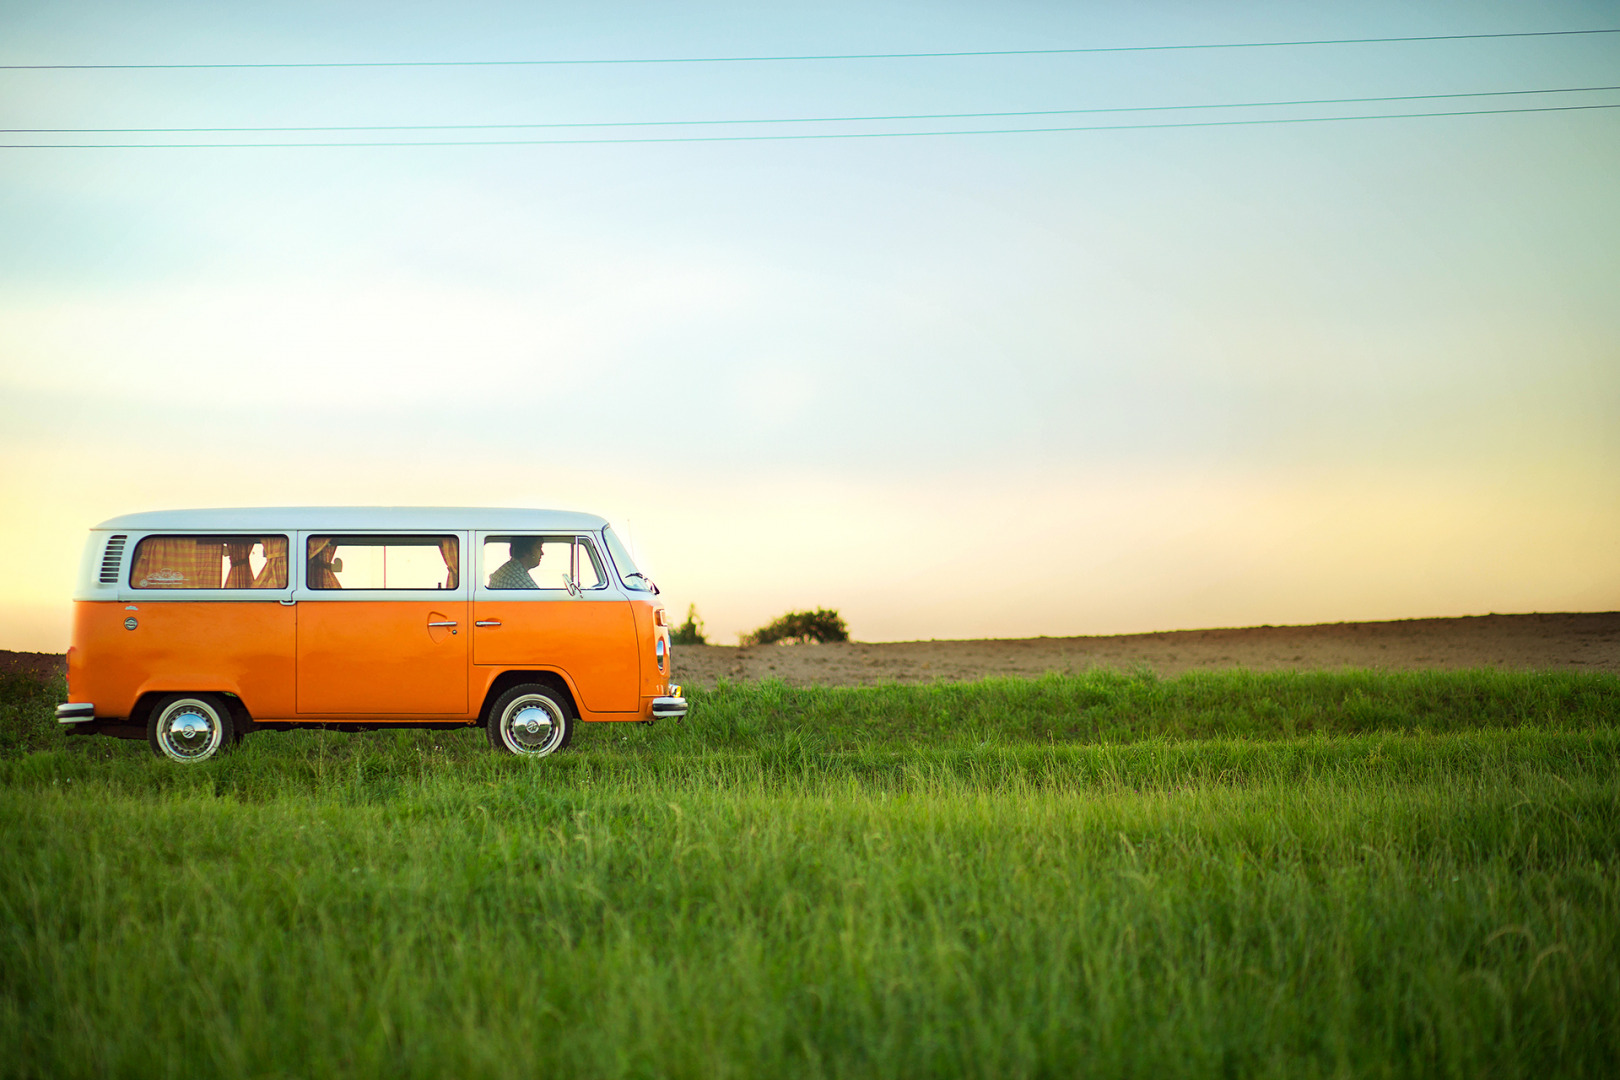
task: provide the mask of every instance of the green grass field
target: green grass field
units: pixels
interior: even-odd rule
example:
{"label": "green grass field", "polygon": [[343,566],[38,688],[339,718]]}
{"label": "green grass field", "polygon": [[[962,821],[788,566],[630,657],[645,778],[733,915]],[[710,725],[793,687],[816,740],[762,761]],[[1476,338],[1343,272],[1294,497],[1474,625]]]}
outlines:
{"label": "green grass field", "polygon": [[221,761],[185,768],[155,760],[143,744],[63,738],[48,715],[61,690],[13,679],[0,684],[0,1076],[768,1077],[797,1076],[1608,1076],[1620,1062],[1620,679],[1606,675],[1473,673],[1236,673],[1166,679],[1109,673],[931,686],[801,691],[771,684],[697,692],[687,721],[586,727],[568,752],[540,762],[495,757],[477,732],[259,734]]}

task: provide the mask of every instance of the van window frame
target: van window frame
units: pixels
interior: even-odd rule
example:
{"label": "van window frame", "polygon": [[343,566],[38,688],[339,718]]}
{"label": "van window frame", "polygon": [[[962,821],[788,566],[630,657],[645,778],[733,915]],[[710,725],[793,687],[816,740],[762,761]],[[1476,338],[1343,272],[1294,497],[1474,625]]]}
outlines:
{"label": "van window frame", "polygon": [[[657,597],[658,591],[652,580],[635,563],[626,543],[609,525],[603,528],[603,548],[620,586],[629,594],[644,594],[649,597]],[[613,554],[614,547],[621,549],[626,560],[630,565],[629,569],[619,565],[618,557]]]}
{"label": "van window frame", "polygon": [[[619,600],[627,599],[616,577],[616,573],[601,541],[592,533],[566,529],[520,529],[479,530],[474,532],[475,559],[477,566],[473,586],[473,598],[484,601],[553,602],[608,599]],[[536,536],[572,539],[576,560],[580,543],[588,544],[594,553],[599,579],[598,585],[582,588],[577,597],[564,588],[538,587],[534,589],[490,589],[487,583],[488,575],[498,568],[483,566],[485,546],[493,539],[514,536]],[[571,573],[577,568],[571,565]]]}
{"label": "van window frame", "polygon": [[[294,531],[274,528],[258,530],[190,528],[180,527],[143,530],[115,530],[129,538],[124,549],[115,594],[117,601],[132,604],[182,601],[246,603],[286,601],[293,594],[296,577],[293,549],[296,540]],[[249,538],[281,537],[287,540],[289,553],[288,581],[283,588],[146,588],[136,587],[132,581],[136,552],[142,542],[150,538],[200,538],[217,537],[221,540]]]}
{"label": "van window frame", "polygon": [[[297,567],[294,576],[296,584],[292,594],[293,602],[380,602],[461,601],[469,598],[467,565],[468,561],[469,531],[460,529],[382,529],[374,528],[317,528],[297,531]],[[454,589],[380,589],[358,588],[336,589],[311,589],[308,584],[308,541],[314,537],[396,537],[435,539],[454,536],[458,542],[458,586]]]}

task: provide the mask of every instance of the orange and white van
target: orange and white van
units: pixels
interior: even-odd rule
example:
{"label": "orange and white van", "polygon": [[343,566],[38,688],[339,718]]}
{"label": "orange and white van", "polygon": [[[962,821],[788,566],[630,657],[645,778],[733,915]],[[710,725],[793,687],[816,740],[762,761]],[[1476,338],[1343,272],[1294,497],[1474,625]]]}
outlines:
{"label": "orange and white van", "polygon": [[115,517],[91,530],[74,598],[73,642],[68,654],[68,698],[57,718],[74,732],[148,739],[156,754],[180,762],[206,761],[253,731],[322,724],[343,729],[482,726],[496,751],[540,757],[568,745],[577,721],[641,721],[686,715],[687,704],[672,680],[669,632],[657,590],[604,519],[581,513],[526,509],[384,508],[268,508],[166,511]]}

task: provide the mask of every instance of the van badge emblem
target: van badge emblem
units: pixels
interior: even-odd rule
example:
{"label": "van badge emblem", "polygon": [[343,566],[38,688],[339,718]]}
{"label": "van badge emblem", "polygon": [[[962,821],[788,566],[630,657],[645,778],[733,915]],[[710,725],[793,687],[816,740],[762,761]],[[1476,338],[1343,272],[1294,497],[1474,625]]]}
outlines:
{"label": "van badge emblem", "polygon": [[134,631],[138,625],[137,619],[133,617],[129,617],[125,619],[123,624],[126,630]]}

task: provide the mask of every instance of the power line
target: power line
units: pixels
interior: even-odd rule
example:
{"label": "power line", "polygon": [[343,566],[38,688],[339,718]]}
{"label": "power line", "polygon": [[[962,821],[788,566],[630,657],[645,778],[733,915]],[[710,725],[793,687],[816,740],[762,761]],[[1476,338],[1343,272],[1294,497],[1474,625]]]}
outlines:
{"label": "power line", "polygon": [[639,58],[608,58],[430,61],[355,61],[321,62],[115,64],[0,64],[0,70],[187,70],[264,69],[426,68],[741,63],[957,58],[1015,56],[1072,55],[1230,49],[1241,49],[1563,37],[1620,33],[1620,27],[1576,30],[1324,39],[1098,47],[841,54],[813,54]]}
{"label": "power line", "polygon": [[905,131],[901,132],[849,132],[714,136],[685,136],[579,139],[320,142],[168,143],[116,143],[0,144],[0,149],[233,149],[463,147],[708,143],[903,138],[952,136],[1178,129],[1431,118],[1586,111],[1620,108],[1620,103],[1483,110],[1461,110],[1437,112],[1316,117],[1264,118],[1240,120],[1048,127]]}
{"label": "power line", "polygon": [[983,119],[1044,116],[1233,109],[1338,104],[1365,104],[1386,102],[1620,91],[1620,85],[1430,94],[1201,104],[1010,111],[808,117],[639,121],[470,124],[358,125],[116,128],[0,128],[0,134],[117,134],[290,133],[557,129],[877,122],[882,121],[954,119]]}

